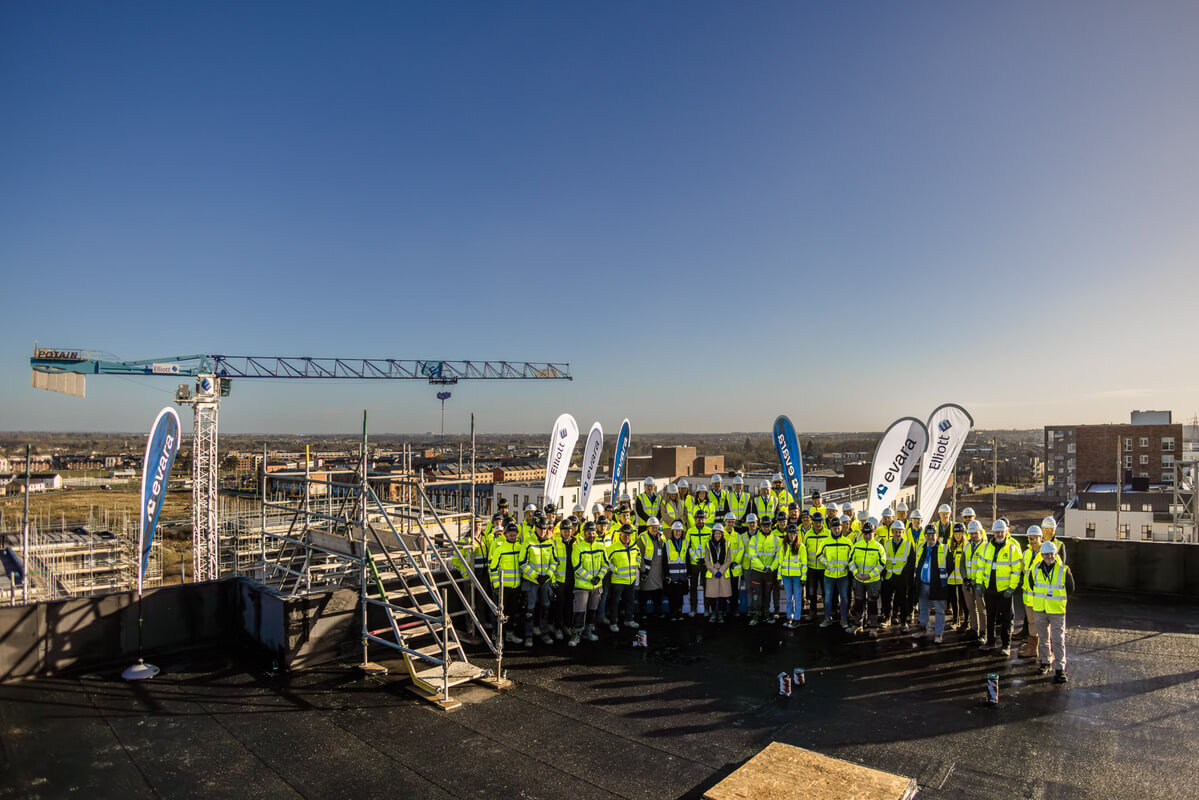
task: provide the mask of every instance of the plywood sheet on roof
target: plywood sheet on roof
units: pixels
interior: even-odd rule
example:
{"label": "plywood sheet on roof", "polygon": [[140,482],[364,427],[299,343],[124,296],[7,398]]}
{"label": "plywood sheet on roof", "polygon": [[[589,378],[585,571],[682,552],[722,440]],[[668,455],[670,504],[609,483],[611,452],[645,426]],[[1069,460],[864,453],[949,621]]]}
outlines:
{"label": "plywood sheet on roof", "polygon": [[775,741],[704,795],[706,800],[907,800],[916,796],[917,786],[913,779],[880,771]]}

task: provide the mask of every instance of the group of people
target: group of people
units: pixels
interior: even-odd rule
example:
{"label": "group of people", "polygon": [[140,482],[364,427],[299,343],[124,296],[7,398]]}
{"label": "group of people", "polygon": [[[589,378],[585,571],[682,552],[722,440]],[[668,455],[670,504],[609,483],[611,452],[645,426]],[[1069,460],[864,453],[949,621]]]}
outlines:
{"label": "group of people", "polygon": [[[955,523],[949,505],[939,506],[936,519],[925,524],[918,509],[909,512],[903,502],[882,512],[881,521],[845,505],[826,504],[817,492],[803,508],[777,473],[750,495],[739,475],[725,491],[720,474],[691,492],[686,480],[668,484],[664,496],[650,477],[634,499],[624,494],[616,505],[594,505],[589,519],[578,505],[565,517],[554,505],[525,507],[519,521],[500,500],[498,512],[470,543],[476,575],[482,585],[491,585],[510,624],[506,640],[526,646],[565,640],[569,647],[600,639],[597,628],[637,630],[651,616],[678,621],[701,614],[714,624],[744,617],[750,625],[781,623],[789,629],[810,622],[876,638],[887,627],[941,644],[950,625],[984,650],[1009,657],[1014,636],[1026,638],[1018,657],[1038,657],[1040,675],[1054,669],[1056,682],[1066,683],[1065,624],[1066,597],[1075,590],[1053,516],[1029,528],[1027,550],[1010,537],[1007,520],[996,519],[988,532],[969,507]],[[1013,636],[1013,618],[1018,611],[1025,630]]]}

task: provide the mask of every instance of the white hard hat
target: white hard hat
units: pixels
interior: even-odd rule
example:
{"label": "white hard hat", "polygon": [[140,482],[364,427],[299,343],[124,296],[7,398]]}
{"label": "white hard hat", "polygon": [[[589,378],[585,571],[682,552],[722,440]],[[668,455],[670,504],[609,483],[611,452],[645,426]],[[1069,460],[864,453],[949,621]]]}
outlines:
{"label": "white hard hat", "polygon": [[650,516],[647,521],[647,526],[660,526],[660,520],[655,516]]}
{"label": "white hard hat", "polygon": [[703,484],[697,484],[695,488],[695,492],[697,493],[701,491],[707,492],[707,486]]}
{"label": "white hard hat", "polygon": [[897,520],[892,522],[890,526],[891,530],[898,530],[902,531],[905,527],[902,521]]}
{"label": "white hard hat", "polygon": [[872,517],[868,517],[865,521],[869,523],[873,528],[879,528],[879,519]]}
{"label": "white hard hat", "polygon": [[655,479],[652,477],[647,477],[644,482],[645,487],[656,486]]}
{"label": "white hard hat", "polygon": [[736,516],[734,512],[728,511],[724,516],[724,520],[731,520],[736,521]]}
{"label": "white hard hat", "polygon": [[672,523],[672,530],[682,530],[684,526],[681,521],[676,520],[676,521]]}
{"label": "white hard hat", "polygon": [[1056,543],[1052,541],[1046,541],[1041,546],[1039,551],[1043,554],[1047,553],[1056,554],[1058,550],[1058,547]]}
{"label": "white hard hat", "polygon": [[711,483],[721,483],[723,479],[721,475],[718,473],[711,478]]}
{"label": "white hard hat", "polygon": [[711,527],[712,532],[718,531],[724,531],[724,525],[720,522],[715,522]]}
{"label": "white hard hat", "polygon": [[895,517],[895,512],[889,506],[882,511],[882,518],[891,517]]}
{"label": "white hard hat", "polygon": [[841,515],[839,519],[842,525],[846,525],[850,523],[850,518],[846,515]]}
{"label": "white hard hat", "polygon": [[758,518],[756,514],[750,513],[745,518],[746,523],[753,522],[757,522]]}
{"label": "white hard hat", "polygon": [[1041,523],[1041,528],[1049,528],[1056,529],[1057,523],[1054,517],[1050,516],[1043,519]]}
{"label": "white hard hat", "polygon": [[669,494],[677,494],[678,490],[678,486],[674,483],[668,483],[666,487],[666,492]]}
{"label": "white hard hat", "polygon": [[776,472],[772,477],[772,482],[781,482],[783,479],[782,473]]}
{"label": "white hard hat", "polygon": [[[862,510],[857,513],[857,519],[860,521],[866,521],[872,518],[867,510]],[[875,524],[877,528],[877,520],[875,520]]]}
{"label": "white hard hat", "polygon": [[572,509],[572,513],[577,514],[583,514],[584,510],[581,504],[576,503]]}
{"label": "white hard hat", "polygon": [[525,506],[524,512],[533,512],[537,511],[537,507],[531,503]]}
{"label": "white hard hat", "polygon": [[970,521],[967,525],[967,532],[973,534],[971,533],[982,532],[983,530],[983,526],[977,519]]}
{"label": "white hard hat", "polygon": [[1032,525],[1028,527],[1028,528],[1026,533],[1028,537],[1042,537],[1042,529],[1036,525]]}
{"label": "white hard hat", "polygon": [[631,502],[631,496],[627,493],[622,493],[620,497],[620,502]]}
{"label": "white hard hat", "polygon": [[688,488],[689,486],[688,482],[684,479],[680,479],[677,483],[678,489]]}
{"label": "white hard hat", "polygon": [[915,509],[910,515],[913,520],[918,520],[922,518],[922,514],[919,509]]}
{"label": "white hard hat", "polygon": [[844,512],[849,512],[853,511],[853,505],[847,502],[842,504],[841,509]]}
{"label": "white hard hat", "polygon": [[742,476],[738,475],[733,478],[732,484],[736,485],[743,485],[744,482]]}
{"label": "white hard hat", "polygon": [[937,512],[938,514],[943,513],[951,513],[951,507],[947,504],[942,504],[938,507]]}
{"label": "white hard hat", "polygon": [[993,523],[992,530],[994,532],[1006,532],[1008,528],[1008,523],[1002,518],[997,520]]}
{"label": "white hard hat", "polygon": [[766,480],[767,479],[762,479],[759,484],[759,488],[770,490],[770,481]]}
{"label": "white hard hat", "polygon": [[897,512],[906,512],[909,510],[907,505],[903,502],[899,502],[896,507]]}
{"label": "white hard hat", "polygon": [[598,503],[594,503],[591,510],[593,514],[598,515],[603,513],[603,506]]}
{"label": "white hard hat", "polygon": [[973,509],[969,507],[963,509],[962,514],[963,517],[972,517],[977,516]]}

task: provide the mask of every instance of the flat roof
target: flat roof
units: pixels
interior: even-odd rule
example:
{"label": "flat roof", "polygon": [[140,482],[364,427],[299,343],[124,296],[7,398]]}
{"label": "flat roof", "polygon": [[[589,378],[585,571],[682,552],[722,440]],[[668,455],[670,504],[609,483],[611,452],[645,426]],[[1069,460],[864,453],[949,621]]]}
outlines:
{"label": "flat roof", "polygon": [[[596,645],[514,648],[504,662],[516,688],[497,696],[481,688],[463,691],[464,708],[446,715],[412,698],[396,675],[369,679],[347,665],[281,677],[246,667],[231,650],[183,658],[150,658],[165,670],[154,680],[125,684],[113,672],[0,684],[0,733],[4,742],[5,791],[13,796],[162,797],[459,797],[697,798],[773,740],[917,779],[920,799],[1192,797],[1199,752],[1199,606],[1081,593],[1070,600],[1069,650],[1071,683],[1063,687],[1035,675],[1035,662],[987,657],[954,633],[938,648],[893,631],[874,642],[831,629],[651,622],[647,648],[632,648],[630,633]],[[789,698],[779,697],[777,673],[804,667],[807,683]],[[983,702],[986,675],[1000,674],[999,704]]]}

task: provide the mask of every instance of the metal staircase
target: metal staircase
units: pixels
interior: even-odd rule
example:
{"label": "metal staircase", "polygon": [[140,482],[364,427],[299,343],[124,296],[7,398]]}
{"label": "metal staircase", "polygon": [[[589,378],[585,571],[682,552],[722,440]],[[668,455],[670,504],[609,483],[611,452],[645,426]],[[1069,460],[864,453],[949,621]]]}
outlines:
{"label": "metal staircase", "polygon": [[[497,690],[511,686],[502,673],[503,614],[470,568],[462,574],[452,568],[455,558],[471,566],[474,553],[461,550],[434,509],[420,481],[367,472],[361,463],[354,483],[307,476],[277,479],[305,484],[304,498],[314,484],[341,496],[338,510],[319,511],[306,502],[293,504],[264,500],[262,506],[292,513],[292,521],[285,533],[263,532],[274,544],[275,557],[265,559],[262,572],[265,583],[281,596],[296,596],[351,585],[360,592],[362,668],[370,674],[386,674],[389,669],[371,660],[371,644],[401,657],[414,693],[447,711],[462,705],[450,695],[453,688],[473,681]],[[394,487],[398,482],[414,502],[384,506],[370,482],[386,478]],[[473,664],[462,642],[467,635],[497,658],[494,670]],[[474,608],[486,608],[501,621],[494,635],[480,620]]]}

